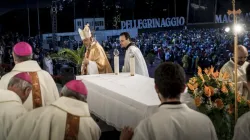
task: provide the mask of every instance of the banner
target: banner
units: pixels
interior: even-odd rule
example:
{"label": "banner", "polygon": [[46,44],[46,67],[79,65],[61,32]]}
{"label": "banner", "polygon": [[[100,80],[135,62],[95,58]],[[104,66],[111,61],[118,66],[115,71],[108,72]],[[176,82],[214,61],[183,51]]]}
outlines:
{"label": "banner", "polygon": [[161,18],[147,19],[131,20],[121,21],[121,29],[130,29],[134,28],[139,29],[156,28],[169,27],[184,26],[185,24],[185,18],[183,17],[174,17],[172,18]]}
{"label": "banner", "polygon": [[[229,23],[233,22],[233,15],[224,14],[225,15],[216,15],[215,18],[215,23]],[[243,23],[250,22],[250,13],[244,13],[240,14],[238,17],[237,15],[237,20],[239,23]]]}
{"label": "banner", "polygon": [[90,29],[93,30],[105,30],[105,19],[103,18],[86,18],[82,19],[74,19],[74,23],[75,31],[78,31],[78,27],[79,28],[83,29],[86,24],[89,24],[90,25]]}

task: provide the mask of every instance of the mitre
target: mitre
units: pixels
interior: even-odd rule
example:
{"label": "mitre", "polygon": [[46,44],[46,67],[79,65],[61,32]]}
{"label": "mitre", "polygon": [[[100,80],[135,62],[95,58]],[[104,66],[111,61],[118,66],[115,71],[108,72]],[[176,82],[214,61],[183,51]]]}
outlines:
{"label": "mitre", "polygon": [[85,38],[90,38],[91,36],[91,32],[89,26],[89,24],[85,25],[85,26],[83,30],[79,28],[78,31],[82,40],[87,39]]}

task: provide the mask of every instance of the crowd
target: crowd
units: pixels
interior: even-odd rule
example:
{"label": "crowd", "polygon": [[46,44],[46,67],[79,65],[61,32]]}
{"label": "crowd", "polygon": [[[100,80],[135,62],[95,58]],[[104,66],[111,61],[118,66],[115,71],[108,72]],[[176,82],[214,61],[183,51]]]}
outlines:
{"label": "crowd", "polygon": [[41,45],[38,40],[39,40],[38,37],[29,37],[29,38],[22,35],[20,35],[17,33],[8,32],[0,36],[0,63],[3,64],[7,64],[11,67],[13,67],[14,63],[12,52],[12,47],[13,49],[14,44],[18,43],[16,42],[24,41],[28,42],[32,47],[34,51],[34,59],[37,60],[42,66],[42,59],[43,53],[42,55],[43,50],[41,46]]}
{"label": "crowd", "polygon": [[[14,45],[18,42],[24,41],[29,43],[34,51],[33,54],[32,58],[37,61],[41,68],[45,69],[47,71],[52,75],[56,75],[60,73],[60,68],[62,64],[56,60],[52,60],[49,55],[56,52],[56,50],[52,49],[52,47],[49,48],[51,49],[45,49],[41,46],[43,45],[41,40],[38,36],[32,37],[26,37],[17,33],[15,33],[10,32],[2,35],[0,35],[0,63],[3,69],[4,68],[6,72],[10,71],[13,68],[14,64],[13,56],[12,53],[12,49]],[[78,44],[74,41],[68,40],[66,41],[62,41],[58,44],[63,48],[67,47],[68,48],[77,49]]]}
{"label": "crowd", "polygon": [[[134,39],[134,41],[141,50],[144,56],[149,59],[150,59],[153,53],[156,58],[158,58],[162,61],[170,61],[175,62],[183,66],[187,73],[192,73],[196,71],[198,65],[202,68],[206,68],[212,65],[218,70],[227,62],[232,55],[233,47],[232,49],[233,36],[232,34],[224,31],[224,29],[190,29],[186,30],[173,30],[161,32],[147,33],[143,33],[139,34],[137,38]],[[250,50],[250,46],[249,39],[250,35],[247,31],[239,35],[239,43],[245,46]],[[111,39],[103,43],[103,45],[107,50],[113,47],[119,47],[119,41],[115,39]]]}
{"label": "crowd", "polygon": [[[224,31],[224,29],[192,29],[186,30],[173,30],[161,32],[145,33],[141,33],[135,38],[133,40],[140,49],[149,64],[153,65],[155,58],[162,61],[170,61],[175,62],[181,65],[185,69],[186,73],[194,73],[199,65],[202,69],[212,65],[219,70],[229,59],[232,55],[232,43],[233,35],[229,33]],[[12,53],[12,48],[14,44],[20,41],[26,41],[30,43],[34,51],[33,59],[37,61],[42,68],[50,71],[51,75],[56,75],[60,73],[59,70],[61,66],[58,62],[50,59],[49,54],[56,51],[47,50],[43,49],[41,41],[39,41],[38,36],[28,38],[18,34],[19,33],[7,33],[2,35],[0,41],[0,63],[8,65],[3,65],[9,67],[9,71],[14,64]],[[108,55],[110,61],[112,61],[112,52],[114,48],[118,48],[121,54],[124,54],[124,50],[120,46],[119,39],[114,37],[106,41],[101,42],[101,44],[104,48]],[[80,44],[73,40],[67,39],[58,44],[63,48],[67,48],[76,49]],[[250,49],[249,37],[250,36],[248,32],[240,34],[239,42],[243,45]],[[53,70],[46,68],[46,62],[52,63]]]}

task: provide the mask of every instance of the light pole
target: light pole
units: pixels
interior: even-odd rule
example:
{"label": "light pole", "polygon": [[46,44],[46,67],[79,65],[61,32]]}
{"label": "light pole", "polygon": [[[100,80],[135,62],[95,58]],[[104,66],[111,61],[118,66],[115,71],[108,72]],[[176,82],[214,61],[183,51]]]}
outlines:
{"label": "light pole", "polygon": [[174,12],[176,18],[176,0],[174,0]]}
{"label": "light pole", "polygon": [[74,14],[74,31],[76,31],[76,20],[75,22],[76,16],[76,4],[75,6],[76,2],[75,1],[77,0],[73,0],[73,4]]}
{"label": "light pole", "polygon": [[57,29],[57,1],[55,0],[52,1],[51,11],[52,25],[52,42],[54,50],[55,50],[55,49],[57,45],[57,35],[56,37]]}
{"label": "light pole", "polygon": [[28,23],[28,35],[30,38],[30,14],[29,7],[27,5],[27,9]]}
{"label": "light pole", "polygon": [[190,0],[188,0],[187,5],[187,14],[186,21],[186,25],[188,25],[189,17],[190,5]]}
{"label": "light pole", "polygon": [[40,39],[40,17],[39,4],[39,0],[37,0],[37,16],[38,20],[37,18],[38,22],[38,39]]}

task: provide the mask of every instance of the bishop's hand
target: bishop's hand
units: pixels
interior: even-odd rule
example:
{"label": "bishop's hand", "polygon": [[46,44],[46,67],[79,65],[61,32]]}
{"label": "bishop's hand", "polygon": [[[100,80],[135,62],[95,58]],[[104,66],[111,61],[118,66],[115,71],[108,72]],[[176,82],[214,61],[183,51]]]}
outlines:
{"label": "bishop's hand", "polygon": [[134,133],[133,129],[129,127],[126,127],[121,131],[120,140],[132,140],[132,138],[134,134]]}
{"label": "bishop's hand", "polygon": [[88,65],[89,64],[89,60],[88,59],[84,59],[83,63],[84,65]]}

